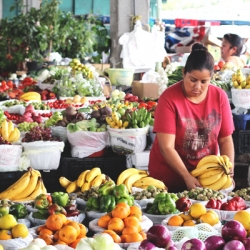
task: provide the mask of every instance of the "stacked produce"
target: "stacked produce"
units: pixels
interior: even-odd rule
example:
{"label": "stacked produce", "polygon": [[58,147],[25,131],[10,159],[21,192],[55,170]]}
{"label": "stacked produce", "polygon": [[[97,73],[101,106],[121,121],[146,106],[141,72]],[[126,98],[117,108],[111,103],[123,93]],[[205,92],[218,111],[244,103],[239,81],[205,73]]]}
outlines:
{"label": "stacked produce", "polygon": [[30,167],[19,179],[8,188],[2,192],[0,194],[0,199],[8,199],[17,202],[23,202],[33,200],[40,194],[47,194],[47,191],[45,186],[41,177],[41,173],[37,170],[34,169]]}
{"label": "stacked produce", "polygon": [[160,189],[164,189],[166,190],[167,188],[163,182],[154,178],[149,176],[147,172],[148,171],[140,170],[139,170],[135,168],[129,168],[125,170],[118,176],[117,183],[118,184],[116,185],[125,184],[130,193],[132,193],[132,187],[135,187],[145,189],[149,186],[153,186]]}
{"label": "stacked produce", "polygon": [[32,92],[28,92],[21,95],[19,99],[23,101],[41,101],[41,96],[38,92],[34,92],[30,91]]}
{"label": "stacked produce", "polygon": [[15,203],[9,200],[5,199],[4,199],[0,201],[0,218],[5,215],[9,214],[13,215],[16,219],[24,219],[28,213],[28,211],[25,205],[20,203]]}
{"label": "stacked produce", "polygon": [[1,125],[0,132],[2,139],[2,141],[6,141],[10,143],[12,143],[18,141],[20,138],[20,132],[18,128],[16,127],[14,127],[14,125],[12,121],[7,121],[6,119],[2,121]]}
{"label": "stacked produce", "polygon": [[237,69],[236,74],[235,72],[232,76],[232,79],[233,87],[237,89],[249,89],[250,87],[250,75],[246,76],[243,74],[241,69]]}
{"label": "stacked produce", "polygon": [[230,173],[232,168],[232,163],[231,163],[229,158],[225,155],[219,156],[214,155],[210,155],[202,158],[197,165],[195,170],[194,170],[190,173],[195,177],[197,177],[202,187],[208,188],[213,190],[217,190],[226,189],[233,185],[232,178],[230,177]]}

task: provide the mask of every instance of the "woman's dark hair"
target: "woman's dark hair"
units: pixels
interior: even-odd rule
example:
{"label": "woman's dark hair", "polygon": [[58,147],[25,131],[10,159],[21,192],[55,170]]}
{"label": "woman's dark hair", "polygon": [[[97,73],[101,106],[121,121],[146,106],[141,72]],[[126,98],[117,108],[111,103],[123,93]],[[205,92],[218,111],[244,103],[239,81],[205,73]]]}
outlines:
{"label": "woman's dark hair", "polygon": [[189,56],[188,56],[186,64],[184,68],[184,74],[185,74],[194,70],[198,70],[201,71],[205,69],[209,71],[210,71],[211,76],[213,75],[214,71],[214,60],[213,56],[209,53],[207,49],[203,44],[199,43],[195,43],[192,47],[192,50]]}
{"label": "woman's dark hair", "polygon": [[240,56],[242,54],[242,50],[244,42],[243,41],[241,37],[236,34],[232,34],[228,33],[230,34],[225,34],[223,38],[231,44],[230,48],[236,47],[237,49],[235,53],[232,55],[236,56]]}

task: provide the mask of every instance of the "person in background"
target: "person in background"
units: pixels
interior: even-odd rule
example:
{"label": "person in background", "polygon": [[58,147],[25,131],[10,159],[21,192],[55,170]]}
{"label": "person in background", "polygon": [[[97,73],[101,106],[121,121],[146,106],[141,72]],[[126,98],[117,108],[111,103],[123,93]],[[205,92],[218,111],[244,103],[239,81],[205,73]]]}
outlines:
{"label": "person in background", "polygon": [[[201,158],[208,155],[226,155],[230,158],[230,160],[234,165],[234,147],[232,138],[232,134],[234,130],[234,124],[228,98],[225,91],[215,85],[209,84],[214,72],[214,61],[213,57],[201,43],[195,43],[183,69],[183,79],[166,89],[162,94],[159,99],[155,114],[154,131],[156,135],[150,154],[148,170],[149,170],[149,175],[164,182],[170,192],[180,192],[186,189],[190,189],[200,187],[199,181],[194,177],[190,173],[196,166]],[[233,169],[230,175],[233,176]]]}
{"label": "person in background", "polygon": [[242,68],[245,66],[245,62],[241,56],[242,55],[245,53],[246,49],[246,47],[242,38],[239,36],[235,34],[225,34],[222,40],[221,54],[221,58],[226,62],[232,62],[236,66],[240,68]]}

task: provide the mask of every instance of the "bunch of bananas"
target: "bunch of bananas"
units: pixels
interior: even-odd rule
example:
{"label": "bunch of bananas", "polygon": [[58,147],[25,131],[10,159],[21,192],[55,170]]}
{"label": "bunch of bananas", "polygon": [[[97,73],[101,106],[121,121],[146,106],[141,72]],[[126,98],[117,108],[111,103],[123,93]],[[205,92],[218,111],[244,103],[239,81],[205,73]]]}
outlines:
{"label": "bunch of bananas", "polygon": [[13,121],[7,121],[6,119],[2,121],[0,131],[1,136],[2,134],[3,139],[7,141],[12,143],[18,141],[20,138],[20,132],[18,128],[13,126],[15,125],[11,122]]}
{"label": "bunch of bananas", "polygon": [[120,117],[122,116],[118,113],[119,112],[113,111],[112,112],[111,118],[110,116],[106,116],[106,121],[108,125],[112,128],[120,129],[124,129],[128,127],[129,126],[129,122],[125,120],[124,122]]}
{"label": "bunch of bananas", "polygon": [[210,155],[202,158],[199,162],[196,167],[191,173],[194,177],[197,177],[201,185],[205,188],[209,188],[216,191],[226,189],[230,187],[233,183],[230,174],[232,167],[232,163],[231,163],[229,158],[225,155],[218,156],[214,155]]}
{"label": "bunch of bananas", "polygon": [[117,182],[116,185],[125,184],[129,192],[132,193],[132,187],[135,187],[145,189],[149,186],[153,186],[157,188],[163,189],[167,189],[167,188],[163,182],[149,176],[146,170],[139,170],[135,168],[129,168],[125,170],[118,176]]}
{"label": "bunch of bananas", "polygon": [[25,93],[20,96],[20,100],[29,101],[35,100],[36,101],[41,101],[41,95],[39,93],[31,91],[32,92],[29,92]]}
{"label": "bunch of bananas", "polygon": [[67,193],[72,193],[78,191],[76,190],[80,190],[82,192],[89,190],[92,187],[98,187],[104,183],[109,180],[112,180],[108,176],[102,173],[100,168],[96,167],[90,170],[86,170],[81,173],[75,181],[71,181],[69,180],[65,177],[61,176],[59,179],[61,186],[65,188]]}
{"label": "bunch of bananas", "polygon": [[41,174],[39,171],[29,167],[27,171],[13,184],[8,188],[2,192],[0,194],[0,199],[8,199],[17,202],[23,202],[33,200],[39,195],[42,194],[47,194],[47,190],[44,184],[42,179]]}
{"label": "bunch of bananas", "polygon": [[241,69],[239,69],[236,71],[237,72],[233,74],[231,80],[232,78],[233,87],[237,89],[249,89],[250,87],[250,78],[248,75],[247,77],[242,73]]}

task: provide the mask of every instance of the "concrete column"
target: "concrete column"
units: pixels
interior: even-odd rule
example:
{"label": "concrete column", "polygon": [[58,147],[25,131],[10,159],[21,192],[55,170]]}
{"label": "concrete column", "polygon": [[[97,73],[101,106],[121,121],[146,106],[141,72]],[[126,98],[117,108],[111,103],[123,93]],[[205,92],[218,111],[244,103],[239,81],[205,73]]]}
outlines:
{"label": "concrete column", "polygon": [[133,30],[132,19],[133,16],[140,16],[142,17],[141,21],[147,30],[149,20],[150,0],[110,0],[110,29],[111,43],[110,62],[112,68],[122,68],[122,61],[120,57],[121,49],[122,51],[122,46],[118,42],[120,36],[127,32],[131,32]]}
{"label": "concrete column", "polygon": [[2,19],[3,15],[2,16],[3,12],[3,0],[0,0],[0,19]]}

